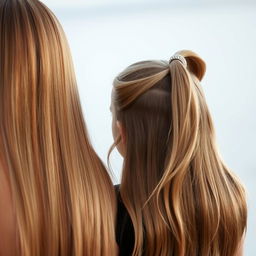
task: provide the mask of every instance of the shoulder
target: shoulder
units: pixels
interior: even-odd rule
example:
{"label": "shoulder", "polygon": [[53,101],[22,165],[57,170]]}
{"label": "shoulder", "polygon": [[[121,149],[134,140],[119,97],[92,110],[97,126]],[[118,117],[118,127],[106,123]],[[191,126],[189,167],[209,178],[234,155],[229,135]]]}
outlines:
{"label": "shoulder", "polygon": [[115,191],[117,195],[120,193],[120,185],[118,184],[114,186]]}
{"label": "shoulder", "polygon": [[132,222],[127,210],[122,200],[120,192],[120,185],[115,185],[115,189],[117,198],[117,212],[116,233],[116,240],[119,246],[119,255],[121,256],[132,255],[133,248],[134,244],[134,231]]}
{"label": "shoulder", "polygon": [[115,185],[114,187],[117,199],[117,223],[121,222],[125,214],[126,216],[127,212],[122,200],[120,192],[120,185]]}

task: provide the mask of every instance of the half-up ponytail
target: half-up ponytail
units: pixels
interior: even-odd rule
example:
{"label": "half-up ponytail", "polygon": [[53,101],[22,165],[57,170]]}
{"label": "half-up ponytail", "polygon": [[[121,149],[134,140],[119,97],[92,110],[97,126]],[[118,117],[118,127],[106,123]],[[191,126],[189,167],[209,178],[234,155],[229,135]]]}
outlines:
{"label": "half-up ponytail", "polygon": [[168,255],[191,256],[197,255],[212,256],[220,255],[231,256],[235,255],[246,226],[246,207],[244,191],[242,186],[233,173],[229,171],[220,158],[215,142],[215,137],[213,124],[200,83],[205,73],[206,65],[200,57],[191,51],[182,51],[177,54],[185,58],[185,63],[178,58],[172,58],[170,62],[158,61],[152,61],[137,63],[131,66],[117,77],[114,83],[114,105],[117,113],[117,117],[122,123],[126,132],[126,145],[123,174],[120,191],[122,199],[131,217],[135,232],[135,243],[133,255]]}
{"label": "half-up ponytail", "polygon": [[[200,99],[198,98],[201,92],[200,88],[198,88],[195,82],[201,80],[205,71],[205,64],[203,67],[204,62],[198,57],[191,52],[187,51],[182,52],[191,53],[192,56],[196,56],[196,58],[187,57],[185,60],[185,64],[178,59],[172,59],[169,63],[171,85],[171,95],[170,99],[172,114],[172,121],[170,129],[172,133],[172,136],[170,154],[166,159],[167,162],[166,171],[162,178],[162,182],[169,182],[168,176],[170,180],[176,173],[168,169],[172,168],[179,172],[179,168],[187,169],[190,163],[190,159],[192,158],[195,150],[198,145],[197,141],[198,137],[200,121]],[[198,65],[196,59],[201,60]],[[194,70],[193,74],[188,70]],[[189,161],[185,161],[187,158]]]}

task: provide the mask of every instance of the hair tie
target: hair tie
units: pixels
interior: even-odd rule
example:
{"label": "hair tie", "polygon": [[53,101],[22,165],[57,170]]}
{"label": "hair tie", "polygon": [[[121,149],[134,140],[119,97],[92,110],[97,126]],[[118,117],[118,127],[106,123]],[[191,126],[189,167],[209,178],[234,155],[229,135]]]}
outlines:
{"label": "hair tie", "polygon": [[169,63],[170,65],[173,60],[178,60],[186,67],[187,66],[187,62],[185,58],[186,57],[184,57],[181,55],[174,55],[170,58]]}

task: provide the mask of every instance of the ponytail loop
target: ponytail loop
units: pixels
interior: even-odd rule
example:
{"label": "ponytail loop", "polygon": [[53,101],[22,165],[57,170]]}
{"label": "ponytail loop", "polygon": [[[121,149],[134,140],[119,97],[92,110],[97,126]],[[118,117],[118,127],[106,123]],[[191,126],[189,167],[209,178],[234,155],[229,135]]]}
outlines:
{"label": "ponytail loop", "polygon": [[182,56],[186,59],[188,71],[192,74],[196,76],[196,78],[200,81],[202,81],[206,71],[206,63],[195,53],[191,51],[187,50],[183,50],[176,53]]}

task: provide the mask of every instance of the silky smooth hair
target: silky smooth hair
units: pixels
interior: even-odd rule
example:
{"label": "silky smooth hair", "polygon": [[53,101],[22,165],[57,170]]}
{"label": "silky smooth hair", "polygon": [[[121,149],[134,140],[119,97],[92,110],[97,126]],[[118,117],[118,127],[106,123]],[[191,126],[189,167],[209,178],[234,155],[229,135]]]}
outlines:
{"label": "silky smooth hair", "polygon": [[83,117],[70,51],[63,31],[59,23],[51,11],[43,4],[36,0],[0,0],[0,129],[1,153],[7,164],[17,221],[17,255],[27,256],[64,255],[70,256],[99,255],[116,255],[115,228],[115,194],[111,180],[103,164],[91,146]]}
{"label": "silky smooth hair", "polygon": [[[121,123],[125,132],[125,148],[122,178],[120,188],[121,197],[127,209],[132,221],[135,233],[135,242],[133,255],[145,255],[149,256],[166,255],[193,256],[201,255],[206,256],[234,256],[238,248],[246,228],[247,212],[244,188],[236,177],[225,165],[217,149],[213,124],[200,83],[206,71],[205,62],[194,52],[185,50],[176,53],[186,58],[187,66],[177,59],[170,61],[144,61],[131,65],[115,78],[112,97],[113,110],[117,120]],[[120,137],[115,144],[120,143]]]}

